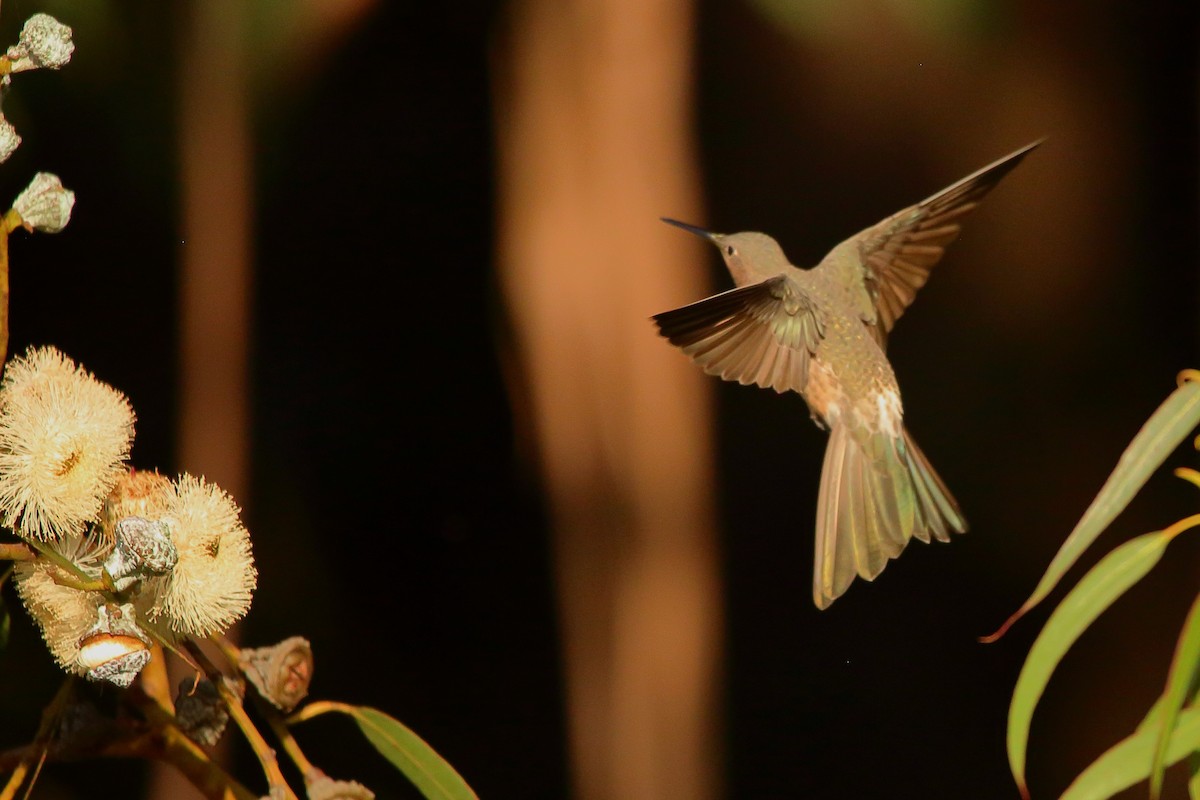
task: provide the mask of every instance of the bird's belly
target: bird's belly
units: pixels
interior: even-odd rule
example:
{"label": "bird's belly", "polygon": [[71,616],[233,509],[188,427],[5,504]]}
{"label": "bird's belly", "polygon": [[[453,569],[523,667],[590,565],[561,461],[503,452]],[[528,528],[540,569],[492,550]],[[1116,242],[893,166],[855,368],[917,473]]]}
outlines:
{"label": "bird's belly", "polygon": [[818,357],[810,361],[807,384],[803,394],[811,410],[818,414],[830,427],[840,424],[848,424],[852,430],[874,433],[883,433],[893,438],[901,434],[903,413],[900,395],[890,371],[886,369],[846,374],[847,370],[839,370],[826,359]]}

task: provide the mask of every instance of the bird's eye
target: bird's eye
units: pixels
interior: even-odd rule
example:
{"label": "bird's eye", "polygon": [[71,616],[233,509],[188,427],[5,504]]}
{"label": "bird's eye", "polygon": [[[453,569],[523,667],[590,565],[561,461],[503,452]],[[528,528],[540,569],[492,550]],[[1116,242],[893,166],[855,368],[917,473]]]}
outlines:
{"label": "bird's eye", "polygon": [[731,256],[735,255],[736,252],[734,247],[732,246],[728,246],[727,245],[726,250],[727,255]]}

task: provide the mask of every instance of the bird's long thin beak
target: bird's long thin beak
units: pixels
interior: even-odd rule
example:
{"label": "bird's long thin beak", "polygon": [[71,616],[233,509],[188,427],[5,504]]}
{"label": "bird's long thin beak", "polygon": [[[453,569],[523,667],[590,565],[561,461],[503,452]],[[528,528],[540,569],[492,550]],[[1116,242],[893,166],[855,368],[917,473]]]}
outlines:
{"label": "bird's long thin beak", "polygon": [[685,230],[693,234],[711,241],[715,241],[719,235],[701,228],[676,220],[668,218],[661,218],[662,221]]}

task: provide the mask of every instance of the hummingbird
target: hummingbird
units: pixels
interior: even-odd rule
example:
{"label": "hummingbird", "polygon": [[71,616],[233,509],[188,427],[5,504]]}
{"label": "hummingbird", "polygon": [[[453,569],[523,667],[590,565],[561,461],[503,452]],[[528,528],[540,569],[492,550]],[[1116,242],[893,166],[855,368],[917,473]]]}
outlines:
{"label": "hummingbird", "polygon": [[817,499],[813,591],[815,605],[823,610],[846,591],[856,575],[871,582],[911,539],[949,541],[952,533],[965,533],[968,525],[956,501],[906,429],[898,384],[886,353],[887,337],[960,230],[962,221],[1003,178],[1045,140],[1038,140],[996,161],[944,189],[839,243],[811,270],[793,266],[776,240],[761,232],[716,233],[666,217],[662,220],[706,239],[719,249],[736,287],[697,302],[652,316],[661,334],[709,374],[739,383],[801,394],[816,425],[829,431]]}

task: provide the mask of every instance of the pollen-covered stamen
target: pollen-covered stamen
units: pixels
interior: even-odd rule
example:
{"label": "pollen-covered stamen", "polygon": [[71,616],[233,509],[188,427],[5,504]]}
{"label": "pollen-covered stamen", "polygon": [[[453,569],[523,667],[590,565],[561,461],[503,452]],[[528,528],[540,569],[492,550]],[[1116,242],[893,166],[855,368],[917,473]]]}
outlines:
{"label": "pollen-covered stamen", "polygon": [[62,460],[57,468],[53,471],[57,477],[65,477],[80,461],[82,454],[77,448],[66,455]]}

